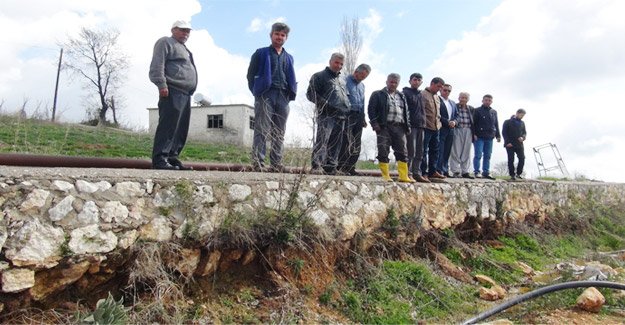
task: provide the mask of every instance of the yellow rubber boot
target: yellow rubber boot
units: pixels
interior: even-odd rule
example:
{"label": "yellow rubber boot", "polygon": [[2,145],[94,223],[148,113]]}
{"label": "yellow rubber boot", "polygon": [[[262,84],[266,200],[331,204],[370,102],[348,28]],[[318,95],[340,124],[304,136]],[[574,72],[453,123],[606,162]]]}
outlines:
{"label": "yellow rubber boot", "polygon": [[393,181],[389,173],[389,163],[379,163],[379,167],[381,171],[382,177],[385,181],[389,181],[391,182]]}
{"label": "yellow rubber boot", "polygon": [[397,168],[399,176],[398,179],[399,182],[410,183],[414,183],[417,182],[413,179],[409,178],[408,173],[408,166],[406,162],[397,161]]}

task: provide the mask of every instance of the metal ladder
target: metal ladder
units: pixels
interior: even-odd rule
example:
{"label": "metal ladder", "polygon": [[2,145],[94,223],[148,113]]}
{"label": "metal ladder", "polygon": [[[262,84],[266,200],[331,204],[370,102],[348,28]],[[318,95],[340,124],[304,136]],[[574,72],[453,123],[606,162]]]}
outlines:
{"label": "metal ladder", "polygon": [[[545,144],[533,147],[534,155],[539,172],[539,176],[546,176],[549,171],[555,170],[559,170],[563,176],[568,177],[569,175],[568,171],[566,167],[558,149],[556,145],[552,143]],[[541,151],[547,150],[550,149],[554,156],[556,160],[556,165],[549,166],[545,166],[545,165]]]}

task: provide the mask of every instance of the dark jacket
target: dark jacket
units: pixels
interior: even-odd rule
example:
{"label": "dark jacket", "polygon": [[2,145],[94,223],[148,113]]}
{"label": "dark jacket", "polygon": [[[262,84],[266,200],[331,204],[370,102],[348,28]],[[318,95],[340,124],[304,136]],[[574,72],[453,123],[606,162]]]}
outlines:
{"label": "dark jacket", "polygon": [[[390,96],[385,87],[383,89],[375,91],[371,94],[368,105],[368,116],[372,127],[379,126],[384,128],[387,124],[387,118],[389,110],[389,98]],[[405,125],[405,129],[407,132],[410,131],[410,121],[408,111],[408,109],[404,109],[403,114],[404,120],[406,121]],[[396,92],[398,93],[404,102],[404,107],[407,108],[406,96],[400,91]]]}
{"label": "dark jacket", "polygon": [[[271,58],[270,54],[271,46],[257,49],[251,58],[247,73],[248,87],[255,97],[261,96],[266,91],[271,88],[272,80],[272,75]],[[297,92],[297,85],[293,63],[294,61],[292,56],[283,49],[283,53],[286,57],[287,66],[285,72],[287,84],[288,86],[289,100],[294,100]]]}
{"label": "dark jacket", "polygon": [[340,73],[335,73],[328,66],[324,70],[316,73],[311,77],[308,89],[306,95],[308,100],[316,104],[317,112],[320,115],[343,117],[349,113],[351,106],[347,93],[345,79],[340,77]]}
{"label": "dark jacket", "polygon": [[502,133],[504,140],[504,146],[511,143],[515,147],[523,147],[523,142],[519,142],[517,138],[522,137],[525,141],[526,137],[526,131],[524,122],[513,115],[510,119],[504,121],[502,129]]}
{"label": "dark jacket", "polygon": [[415,128],[424,128],[426,124],[425,119],[425,114],[423,106],[421,100],[420,95],[421,91],[410,87],[403,87],[403,94],[405,95],[408,109],[408,113],[410,122],[410,127]]}
{"label": "dark jacket", "polygon": [[442,126],[442,128],[447,129],[449,129],[449,122],[451,121],[455,121],[457,117],[457,110],[456,103],[451,100],[449,100],[450,103],[452,107],[451,106],[452,115],[448,116],[447,108],[444,101],[442,97],[439,96],[440,100],[440,119]]}
{"label": "dark jacket", "polygon": [[497,112],[493,109],[482,105],[475,110],[473,117],[473,135],[482,138],[492,139],[494,138],[501,139],[500,130],[498,125],[498,121]]}

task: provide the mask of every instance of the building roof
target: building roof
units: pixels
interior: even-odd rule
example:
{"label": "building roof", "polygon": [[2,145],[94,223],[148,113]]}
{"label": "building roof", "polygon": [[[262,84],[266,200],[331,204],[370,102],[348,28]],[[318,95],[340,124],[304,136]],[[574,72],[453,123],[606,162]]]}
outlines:
{"label": "building roof", "polygon": [[[254,108],[253,106],[246,104],[215,104],[208,106],[193,105],[192,104],[191,109],[205,108],[209,108],[213,107],[215,108],[226,107],[242,107],[240,106],[246,107],[253,110]],[[159,108],[157,107],[148,107],[147,110],[156,110]]]}

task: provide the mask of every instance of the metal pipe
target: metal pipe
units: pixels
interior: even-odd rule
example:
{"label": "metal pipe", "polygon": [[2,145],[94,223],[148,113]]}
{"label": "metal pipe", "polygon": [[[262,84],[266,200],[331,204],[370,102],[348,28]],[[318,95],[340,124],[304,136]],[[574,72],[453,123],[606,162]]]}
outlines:
{"label": "metal pipe", "polygon": [[463,325],[474,324],[484,320],[495,314],[499,313],[515,305],[525,301],[531,299],[553,292],[572,288],[585,287],[598,287],[625,290],[625,284],[603,281],[574,281],[570,282],[560,283],[540,288],[516,297],[480,314],[479,315],[464,322]]}
{"label": "metal pipe", "polygon": [[[143,159],[121,158],[84,157],[74,156],[63,156],[43,155],[2,153],[0,156],[0,165],[15,166],[46,167],[64,167],[87,168],[119,168],[142,169],[152,169],[151,161]],[[195,163],[189,162],[184,164],[191,167],[195,170],[204,171],[216,171],[251,172],[253,171],[250,165],[221,163]],[[364,176],[380,176],[380,172],[376,170],[358,170]],[[302,168],[300,167],[286,167],[284,173],[300,173]]]}

